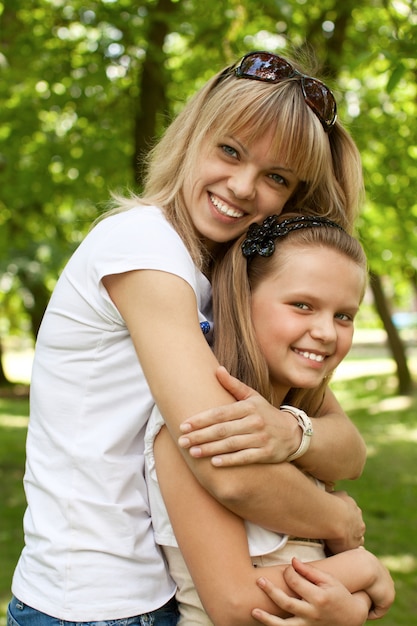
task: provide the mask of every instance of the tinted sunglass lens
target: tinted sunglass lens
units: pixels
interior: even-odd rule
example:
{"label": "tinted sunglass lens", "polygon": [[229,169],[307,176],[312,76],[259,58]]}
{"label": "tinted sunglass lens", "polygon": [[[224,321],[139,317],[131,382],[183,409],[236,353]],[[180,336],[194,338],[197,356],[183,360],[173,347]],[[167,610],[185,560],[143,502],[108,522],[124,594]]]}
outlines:
{"label": "tinted sunglass lens", "polygon": [[253,79],[266,82],[277,83],[288,78],[299,77],[304,98],[306,103],[313,111],[320,120],[325,131],[329,132],[336,122],[337,116],[337,111],[336,102],[333,95],[324,83],[314,78],[302,74],[298,71],[284,58],[272,53],[264,52],[254,52],[248,54],[243,58],[238,67],[234,70],[234,74],[238,77],[243,78]]}
{"label": "tinted sunglass lens", "polygon": [[294,71],[291,65],[284,59],[275,55],[264,53],[256,53],[245,56],[238,69],[241,76],[247,76],[254,77],[267,82],[277,82],[292,75]]}
{"label": "tinted sunglass lens", "polygon": [[332,93],[323,83],[313,78],[304,77],[302,84],[305,98],[307,103],[315,112],[327,129],[329,129],[335,124],[337,112],[336,102]]}

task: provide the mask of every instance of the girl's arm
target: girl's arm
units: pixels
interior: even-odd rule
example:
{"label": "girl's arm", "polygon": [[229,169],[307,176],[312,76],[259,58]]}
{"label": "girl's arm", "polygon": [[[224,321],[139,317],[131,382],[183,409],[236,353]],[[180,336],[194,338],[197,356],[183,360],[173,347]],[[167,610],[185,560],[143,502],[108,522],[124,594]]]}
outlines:
{"label": "girl's arm", "polygon": [[322,603],[320,607],[320,625],[325,626],[343,626],[347,623],[354,625],[363,625],[369,618],[369,608],[371,603],[368,595],[364,592],[357,592],[351,595],[345,588],[345,594],[341,593],[340,588],[341,584],[327,574],[317,573],[310,564],[301,564],[304,568],[304,573],[306,577],[299,586],[305,587],[306,597],[300,595],[301,601],[289,596],[265,577],[257,580],[258,584],[279,607],[288,607],[289,611],[293,610],[293,616],[288,618],[282,618],[257,607],[252,613],[253,617],[266,626],[313,626],[317,624],[317,614],[314,607],[308,600],[311,594],[309,579],[313,582],[313,591],[317,594],[317,585],[321,584],[325,586],[325,590],[322,596]]}
{"label": "girl's arm", "polygon": [[[190,472],[167,430],[163,428],[155,441],[154,452],[159,483],[176,537],[205,609],[215,624],[228,626],[254,624],[252,611],[257,607],[274,615],[285,617],[289,605],[291,611],[302,617],[302,621],[297,622],[298,626],[306,626],[313,623],[319,626],[360,626],[369,612],[370,602],[362,600],[362,613],[357,622],[352,616],[357,610],[357,599],[350,594],[369,587],[373,601],[381,606],[381,614],[386,611],[390,603],[391,579],[377,559],[361,548],[316,562],[322,581],[321,585],[288,571],[287,566],[256,568],[251,565],[245,529],[242,520],[225,509],[202,488]],[[281,593],[280,602],[272,603],[256,584],[257,579],[267,577]],[[303,598],[303,602],[294,606],[297,594]],[[347,609],[343,615],[339,615],[341,605]],[[315,621],[308,621],[313,614]],[[328,621],[329,615],[335,621]]]}
{"label": "girl's arm", "polygon": [[[304,618],[303,625],[316,624],[317,616],[314,605],[309,602],[312,591],[309,581],[314,585],[314,592],[317,598],[321,596],[320,611],[320,619],[330,626],[341,626],[345,623],[347,615],[352,617],[352,624],[361,623],[361,614],[366,616],[366,620],[379,619],[385,615],[395,598],[394,584],[388,572],[374,556],[361,548],[353,551],[355,557],[353,563],[348,552],[315,564],[304,563],[294,558],[292,564],[284,573],[284,577],[293,590],[297,592],[298,598],[289,596],[265,577],[258,579],[257,583],[274,602],[295,616]],[[335,577],[327,571],[332,571],[337,576],[348,580],[344,583],[353,588],[358,576],[358,568],[365,568],[360,570],[360,578],[368,571],[367,592],[361,591],[354,592],[350,598],[340,593]],[[268,626],[277,626],[281,624],[301,626],[296,617],[284,620],[257,607],[252,613],[254,617]],[[376,561],[377,570],[372,574],[372,558]],[[373,576],[379,569],[379,575]]]}
{"label": "girl's arm", "polygon": [[[282,453],[287,425],[288,413],[279,411],[268,403],[257,393],[227,373],[224,368],[218,368],[217,375],[219,381],[240,403],[224,407],[221,412],[218,407],[203,412],[187,420],[181,427],[183,435],[180,439],[180,445],[189,450],[191,455],[202,457],[212,457],[212,462],[218,466],[228,466],[255,463],[273,463],[283,461]],[[366,458],[366,446],[358,430],[342,410],[332,391],[327,388],[324,402],[317,417],[310,416],[313,423],[314,434],[308,451],[296,461],[297,466],[308,472],[326,483],[358,478],[362,472]],[[301,438],[301,430],[298,428],[298,444]],[[291,451],[295,451],[297,444]],[[245,414],[242,418],[242,409]]]}
{"label": "girl's arm", "polygon": [[[235,400],[220,384],[216,376],[218,364],[201,331],[198,320],[195,294],[189,284],[180,278],[165,272],[141,270],[106,277],[103,282],[110,296],[125,320],[152,393],[174,439],[178,439],[180,423],[195,414],[210,407],[230,404]],[[193,459],[187,452],[183,453],[191,469],[203,486],[226,506],[245,519],[268,526],[275,530],[303,536],[314,527],[316,537],[337,540],[343,550],[360,545],[365,529],[360,511],[352,500],[337,499],[324,492],[313,498],[308,480],[290,464],[262,465],[217,469],[206,459]],[[285,457],[298,446],[299,428],[293,417],[288,414],[287,421],[293,441],[288,437]],[[331,502],[332,515],[327,509]]]}

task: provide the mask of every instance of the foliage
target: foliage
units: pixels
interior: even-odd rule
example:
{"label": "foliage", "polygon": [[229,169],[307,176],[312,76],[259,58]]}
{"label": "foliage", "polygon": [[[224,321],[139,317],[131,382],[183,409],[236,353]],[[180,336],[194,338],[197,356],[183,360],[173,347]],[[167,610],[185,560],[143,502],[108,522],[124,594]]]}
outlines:
{"label": "foliage", "polygon": [[381,275],[393,308],[410,308],[416,284],[417,207],[413,183],[417,170],[416,84],[417,12],[415,0],[320,1],[292,0],[222,0],[212,3],[189,0],[90,0],[0,0],[0,188],[0,335],[30,329],[35,335],[46,303],[61,268],[109,198],[109,191],[135,186],[141,172],[138,161],[168,120],[209,76],[250,49],[264,48],[306,55],[313,50],[337,96],[340,116],[347,124],[362,151],[368,194],[359,225],[373,271]]}

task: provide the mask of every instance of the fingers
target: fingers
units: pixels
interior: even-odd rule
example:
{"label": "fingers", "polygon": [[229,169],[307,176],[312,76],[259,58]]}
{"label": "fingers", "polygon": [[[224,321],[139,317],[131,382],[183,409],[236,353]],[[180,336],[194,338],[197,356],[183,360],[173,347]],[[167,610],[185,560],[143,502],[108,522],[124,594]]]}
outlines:
{"label": "fingers", "polygon": [[227,371],[225,367],[221,366],[217,369],[216,374],[217,378],[224,388],[226,390],[233,395],[236,400],[244,400],[254,395],[258,395],[257,392],[242,382],[238,379],[234,377]]}
{"label": "fingers", "polygon": [[276,605],[291,616],[283,619],[272,615],[258,608],[253,610],[252,615],[255,619],[268,626],[276,626],[284,623],[288,626],[307,626],[317,624],[324,626],[363,626],[368,616],[369,604],[369,599],[366,593],[352,594],[335,578],[330,574],[319,570],[312,565],[294,559],[292,563],[284,572],[285,581],[292,591],[298,595],[293,598],[264,578],[259,579],[257,583]]}
{"label": "fingers", "polygon": [[[256,447],[263,445],[265,437],[265,421],[255,403],[251,400],[247,400],[206,410],[188,419],[180,425],[181,435],[179,439],[179,445],[184,448],[190,448],[196,445],[212,443],[222,443],[216,448],[210,448],[209,454],[234,452],[243,448]],[[239,439],[243,436],[247,439]],[[258,439],[262,440],[257,443]]]}
{"label": "fingers", "polygon": [[[243,435],[231,435],[220,440],[207,443],[195,444],[201,438],[208,438],[208,429],[205,429],[197,434],[180,438],[179,443],[183,448],[187,449],[192,457],[197,458],[204,458],[211,457],[212,465],[225,467],[246,465],[248,464],[265,462],[264,459],[266,453],[264,448],[260,448],[260,442],[258,437],[254,433],[250,433]],[[213,431],[210,436],[216,436]]]}
{"label": "fingers", "polygon": [[263,456],[259,448],[246,448],[238,451],[234,453],[224,454],[213,456],[211,460],[212,464],[217,467],[226,467],[248,465],[263,462]]}
{"label": "fingers", "polygon": [[[289,597],[286,593],[277,587],[276,587],[266,578],[262,577],[257,580],[258,585],[271,599],[277,606],[288,613],[290,612],[286,607]],[[252,612],[252,615],[255,619],[268,626],[276,626],[282,624],[296,624],[296,622],[288,619],[289,618],[284,619],[273,615],[259,608],[255,608]]]}
{"label": "fingers", "polygon": [[345,527],[346,531],[346,535],[336,540],[334,539],[326,541],[330,551],[334,554],[359,547],[364,546],[365,538],[366,526],[362,516],[362,511],[353,498],[352,498],[345,492],[333,491],[332,496],[343,500],[346,506],[346,512],[347,514]]}
{"label": "fingers", "polygon": [[[257,432],[262,430],[262,419],[254,412],[254,408],[246,403],[240,403],[235,405],[227,405],[224,407],[218,407],[215,413],[210,409],[197,415],[185,422],[180,427],[183,433],[179,440],[180,445],[185,448],[206,443],[223,442],[228,439],[227,447],[223,446],[223,452],[235,451],[241,448],[242,444],[248,447],[253,444],[249,439],[243,442],[238,439],[239,436],[255,437]],[[217,453],[218,449],[211,451]],[[217,419],[216,423],[212,420]]]}
{"label": "fingers", "polygon": [[294,450],[294,430],[298,434],[299,429],[292,417],[288,416],[284,419],[276,419],[279,411],[252,389],[230,375],[225,368],[219,366],[217,373],[219,380],[228,391],[233,394],[237,401],[233,403],[209,409],[191,417],[180,425],[181,435],[178,440],[179,447],[188,450],[191,456],[195,458],[212,457],[212,465],[225,467],[257,463],[278,463],[286,460],[290,450]]}
{"label": "fingers", "polygon": [[[252,612],[252,616],[258,621],[268,626],[275,626],[286,625],[297,626],[297,623],[294,618],[287,619],[283,619],[268,613],[263,610],[259,609],[254,609]],[[300,626],[301,626],[301,622],[299,622]]]}
{"label": "fingers", "polygon": [[[329,582],[333,577],[329,574],[317,568],[313,565],[307,562],[303,562],[298,559],[294,557],[291,564],[294,571],[298,573],[302,577],[315,585],[323,584]],[[290,571],[291,571],[291,568],[286,568]]]}

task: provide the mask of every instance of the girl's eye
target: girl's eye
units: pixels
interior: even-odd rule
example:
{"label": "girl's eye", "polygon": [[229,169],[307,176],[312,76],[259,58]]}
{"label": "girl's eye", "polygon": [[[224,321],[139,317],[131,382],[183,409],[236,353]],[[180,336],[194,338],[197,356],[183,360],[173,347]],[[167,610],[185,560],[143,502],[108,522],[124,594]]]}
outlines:
{"label": "girl's eye", "polygon": [[346,322],[353,322],[353,317],[350,315],[342,313],[339,313],[334,316],[341,321]]}
{"label": "girl's eye", "polygon": [[237,150],[230,146],[225,144],[226,145],[222,145],[221,148],[226,155],[231,156],[236,158],[238,155],[238,154]]}
{"label": "girl's eye", "polygon": [[301,310],[309,310],[309,308],[307,304],[299,302],[295,302],[297,303],[293,303],[293,306]]}
{"label": "girl's eye", "polygon": [[269,174],[270,179],[272,180],[279,185],[289,186],[287,181],[284,177],[279,174],[275,173],[271,174]]}

